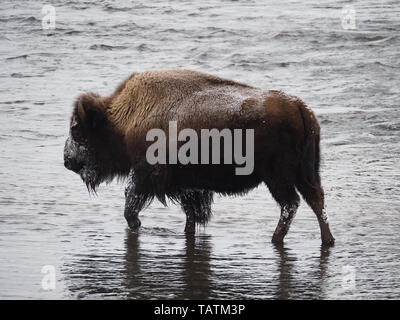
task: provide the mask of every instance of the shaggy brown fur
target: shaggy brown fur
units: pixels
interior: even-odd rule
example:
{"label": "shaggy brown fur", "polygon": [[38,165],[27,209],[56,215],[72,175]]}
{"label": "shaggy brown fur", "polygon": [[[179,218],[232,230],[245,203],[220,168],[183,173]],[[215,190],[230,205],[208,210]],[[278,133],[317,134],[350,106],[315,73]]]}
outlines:
{"label": "shaggy brown fur", "polygon": [[[315,213],[319,221],[323,244],[333,244],[334,240],[330,232],[324,207],[324,198],[319,175],[319,144],[320,130],[316,117],[301,99],[277,91],[266,91],[241,83],[194,71],[173,69],[153,71],[134,74],[120,84],[112,95],[104,98],[94,93],[82,94],[76,101],[71,121],[71,138],[67,142],[65,154],[66,167],[80,173],[84,181],[94,189],[100,182],[130,173],[126,195],[125,216],[130,227],[134,229],[141,225],[137,214],[156,197],[166,205],[166,197],[180,204],[187,217],[186,232],[194,232],[196,223],[206,223],[211,213],[211,205],[214,192],[228,195],[243,194],[264,182],[281,207],[281,218],[274,234],[273,241],[282,243],[299,204],[298,190]],[[235,175],[235,165],[180,165],[150,165],[146,160],[146,150],[154,142],[146,141],[146,134],[150,129],[158,128],[168,132],[168,122],[177,121],[178,129],[193,128],[199,135],[201,129],[254,129],[254,172],[249,175]],[[71,150],[85,149],[85,161]]]}

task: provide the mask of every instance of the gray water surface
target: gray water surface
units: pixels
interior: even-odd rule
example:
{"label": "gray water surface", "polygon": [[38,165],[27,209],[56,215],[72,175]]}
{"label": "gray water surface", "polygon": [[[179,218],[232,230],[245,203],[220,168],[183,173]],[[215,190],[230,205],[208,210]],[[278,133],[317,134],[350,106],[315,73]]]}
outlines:
{"label": "gray water surface", "polygon": [[[0,299],[36,299],[61,298],[76,299],[111,298],[153,299],[206,298],[233,299],[306,298],[327,299],[391,299],[400,297],[400,163],[400,98],[400,9],[397,1],[196,1],[50,1],[56,10],[56,30],[42,30],[42,2],[3,0],[0,8]],[[129,232],[123,216],[123,185],[116,182],[99,187],[99,197],[90,197],[79,177],[63,167],[63,147],[67,134],[73,99],[80,93],[90,90],[109,95],[120,81],[132,72],[175,67],[190,68],[245,82],[267,89],[278,89],[302,97],[317,114],[322,128],[322,179],[332,231],[337,241],[334,248],[321,248],[318,224],[310,208],[303,202],[283,246],[277,247],[269,243],[279,217],[279,209],[264,185],[242,197],[216,197],[212,221],[193,238],[183,234],[185,216],[174,204],[166,208],[156,201],[141,214],[142,228],[138,233]],[[350,4],[356,9],[356,29],[344,29],[341,21],[342,7]],[[56,288],[47,291],[42,285],[44,266],[53,266],[56,271]]]}

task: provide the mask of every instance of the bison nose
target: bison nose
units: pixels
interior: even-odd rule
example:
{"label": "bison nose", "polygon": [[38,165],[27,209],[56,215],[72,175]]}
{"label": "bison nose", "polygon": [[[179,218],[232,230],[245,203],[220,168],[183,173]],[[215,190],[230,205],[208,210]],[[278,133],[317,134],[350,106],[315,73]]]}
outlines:
{"label": "bison nose", "polygon": [[68,170],[72,170],[71,160],[67,158],[64,159],[64,164],[65,168],[70,169]]}
{"label": "bison nose", "polygon": [[79,164],[75,161],[70,158],[66,157],[64,159],[64,166],[69,170],[71,170],[77,173],[82,167],[83,166]]}

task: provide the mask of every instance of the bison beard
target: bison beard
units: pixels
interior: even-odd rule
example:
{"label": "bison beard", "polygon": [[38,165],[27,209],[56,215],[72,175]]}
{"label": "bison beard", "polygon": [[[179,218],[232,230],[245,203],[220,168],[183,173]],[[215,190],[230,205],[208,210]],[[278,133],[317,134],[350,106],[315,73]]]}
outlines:
{"label": "bison beard", "polygon": [[[319,177],[319,125],[313,113],[299,98],[276,91],[266,91],[244,84],[195,71],[172,69],[146,72],[132,75],[118,86],[112,95],[104,97],[91,92],[80,95],[75,102],[70,124],[70,136],[65,143],[64,156],[65,167],[79,174],[87,186],[89,191],[96,192],[96,188],[100,183],[110,181],[116,177],[127,179],[126,198],[124,214],[130,228],[134,230],[140,226],[139,213],[156,198],[166,206],[168,199],[180,205],[187,217],[185,232],[194,233],[197,224],[207,224],[211,215],[211,206],[215,192],[224,195],[242,195],[264,182],[281,208],[281,215],[272,239],[276,243],[282,242],[296,213],[300,200],[296,188],[315,213],[320,226],[322,244],[333,245],[334,239],[330,231],[324,204],[324,194]],[[254,130],[254,171],[248,175],[235,175],[235,164],[151,164],[146,159],[146,151],[151,143],[145,140],[150,129],[161,129],[168,133],[168,123],[175,120],[180,128],[190,128],[198,133],[203,129],[250,129]]]}

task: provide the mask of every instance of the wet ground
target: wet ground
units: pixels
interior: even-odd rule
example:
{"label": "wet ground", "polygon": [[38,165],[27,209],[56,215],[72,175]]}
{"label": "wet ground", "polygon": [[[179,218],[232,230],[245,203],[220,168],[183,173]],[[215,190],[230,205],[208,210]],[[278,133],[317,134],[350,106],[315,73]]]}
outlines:
{"label": "wet ground", "polygon": [[[61,298],[84,299],[100,298],[165,299],[189,298],[254,299],[282,298],[351,299],[391,299],[400,297],[400,216],[400,157],[399,54],[400,10],[396,1],[353,1],[356,23],[355,29],[348,29],[342,22],[342,7],[351,2],[289,1],[272,2],[256,1],[211,1],[191,3],[171,2],[100,1],[95,3],[72,1],[51,1],[56,10],[56,30],[42,30],[42,5],[34,1],[3,1],[0,12],[0,297],[7,299]],[[317,114],[322,128],[322,175],[331,227],[337,242],[334,248],[321,248],[318,224],[313,213],[303,202],[283,246],[274,246],[269,242],[279,217],[279,209],[264,185],[242,197],[217,197],[214,206],[214,215],[207,228],[201,228],[195,237],[186,237],[183,233],[185,218],[179,208],[172,205],[166,209],[157,201],[141,214],[142,228],[138,233],[129,232],[123,217],[123,186],[115,182],[100,187],[98,197],[90,197],[80,178],[63,167],[63,147],[68,131],[68,122],[74,97],[89,89],[108,95],[120,80],[135,71],[174,67],[191,68],[235,79],[268,89],[280,89],[303,98]],[[48,290],[42,285],[44,266],[55,267],[56,276],[55,290]]]}

